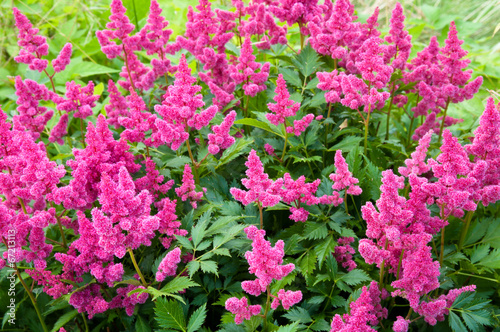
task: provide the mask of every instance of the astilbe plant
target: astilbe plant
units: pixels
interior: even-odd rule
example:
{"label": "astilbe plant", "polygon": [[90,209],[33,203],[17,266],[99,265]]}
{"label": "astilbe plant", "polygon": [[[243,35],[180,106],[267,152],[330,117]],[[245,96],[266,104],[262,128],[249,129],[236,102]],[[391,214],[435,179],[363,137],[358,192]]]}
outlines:
{"label": "astilbe plant", "polygon": [[[500,195],[500,109],[490,97],[473,136],[457,127],[450,105],[472,98],[481,89],[482,76],[474,76],[455,22],[451,22],[443,47],[435,35],[420,53],[408,30],[404,8],[397,2],[388,20],[388,34],[379,32],[378,7],[365,22],[359,21],[351,1],[277,0],[232,1],[233,8],[221,10],[207,0],[187,9],[185,31],[172,31],[159,2],[152,0],[148,16],[130,15],[122,0],[111,0],[109,21],[95,35],[102,51],[99,68],[108,68],[108,74],[78,73],[78,64],[70,65],[74,50],[85,54],[83,44],[49,41],[18,8],[13,8],[19,54],[13,59],[28,68],[13,75],[11,100],[0,111],[0,230],[2,245],[0,269],[17,277],[34,307],[40,324],[29,328],[47,331],[73,329],[143,330],[148,328],[182,331],[214,330],[365,331],[392,330],[396,332],[423,330],[447,319],[452,330],[480,330],[480,326],[493,326],[499,298],[489,292],[497,286],[498,244],[491,236],[498,228],[497,205]],[[60,53],[49,53],[49,45],[61,45]],[[21,299],[16,307],[32,315]]]}

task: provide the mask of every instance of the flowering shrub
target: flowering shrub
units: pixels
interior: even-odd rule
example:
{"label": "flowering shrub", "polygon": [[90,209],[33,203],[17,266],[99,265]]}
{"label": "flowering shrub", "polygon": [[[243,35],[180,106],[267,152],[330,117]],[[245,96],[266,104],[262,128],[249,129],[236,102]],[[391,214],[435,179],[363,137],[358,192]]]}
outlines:
{"label": "flowering shrub", "polygon": [[[395,4],[385,34],[376,9],[366,21],[359,20],[351,1],[232,1],[232,10],[217,9],[207,0],[189,8],[184,32],[168,29],[168,19],[157,0],[151,0],[148,14],[141,21],[134,6],[134,24],[122,0],[111,0],[109,21],[94,35],[103,54],[99,65],[82,59],[78,44],[66,43],[60,47],[42,35],[31,17],[18,8],[12,9],[19,51],[13,60],[28,67],[10,83],[15,92],[0,111],[0,229],[2,240],[0,262],[2,283],[12,275],[20,282],[15,289],[16,310],[6,310],[2,327],[31,329],[35,331],[110,330],[147,331],[161,328],[172,331],[424,331],[432,326],[441,331],[479,331],[498,326],[500,251],[498,209],[500,197],[500,105],[490,96],[474,132],[453,126],[464,119],[450,117],[452,105],[474,98],[484,79],[473,72],[457,27],[452,21],[443,44],[434,35],[421,51],[414,50],[401,3]],[[14,312],[24,310],[29,324]],[[77,68],[92,68],[88,74]]]}

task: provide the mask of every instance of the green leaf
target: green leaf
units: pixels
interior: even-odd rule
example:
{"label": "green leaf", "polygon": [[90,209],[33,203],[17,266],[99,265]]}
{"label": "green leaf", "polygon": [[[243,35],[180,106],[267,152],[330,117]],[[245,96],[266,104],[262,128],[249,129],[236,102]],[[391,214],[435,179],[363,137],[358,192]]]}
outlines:
{"label": "green leaf", "polygon": [[280,326],[276,332],[294,332],[298,330],[298,325],[299,321],[295,322],[295,323],[284,326]]}
{"label": "green leaf", "polygon": [[173,329],[182,331],[186,332],[186,326],[184,314],[180,303],[174,300],[168,300],[161,298],[156,301],[155,310],[155,318],[160,326],[160,327],[168,329]]}
{"label": "green leaf", "polygon": [[268,124],[264,122],[254,119],[249,118],[246,118],[235,121],[234,124],[238,124],[247,125],[254,127],[259,128],[274,134],[283,138],[285,137],[281,134],[281,133],[274,129]]}
{"label": "green leaf", "polygon": [[355,147],[359,145],[359,144],[363,139],[363,137],[353,136],[348,136],[345,138],[340,142],[336,144],[327,150],[328,151],[332,151],[341,150],[344,152],[350,151]]}
{"label": "green leaf", "polygon": [[214,254],[222,256],[226,256],[231,257],[231,255],[228,249],[226,248],[216,248],[218,249],[214,249],[213,252]]}
{"label": "green leaf", "polygon": [[371,279],[365,271],[359,269],[355,269],[340,277],[342,278],[338,279],[343,281],[347,284],[351,286],[354,286],[359,284],[365,281],[371,280]]}
{"label": "green leaf", "polygon": [[327,227],[325,223],[323,223],[307,222],[304,231],[304,237],[307,239],[312,239],[314,240],[323,239],[328,236],[328,231]]}
{"label": "green leaf", "polygon": [[449,318],[449,324],[452,330],[455,331],[468,331],[467,329],[463,323],[460,319],[458,315],[457,315],[453,312],[450,311]]}
{"label": "green leaf", "polygon": [[327,254],[328,255],[329,255],[333,252],[336,245],[336,241],[334,239],[332,235],[328,237],[315,247],[315,251],[318,257],[319,268],[321,269],[322,264]]}
{"label": "green leaf", "polygon": [[75,309],[66,313],[59,317],[51,331],[51,332],[55,332],[57,331],[71,320],[78,315],[78,310]]}
{"label": "green leaf", "polygon": [[[298,55],[292,60],[299,70],[306,78],[315,72],[319,66],[319,59],[318,55],[312,48],[309,44],[302,49],[299,55]],[[303,84],[299,85],[300,86]]]}
{"label": "green leaf", "polygon": [[165,163],[165,167],[177,169],[183,169],[185,165],[185,164],[189,164],[191,163],[191,159],[189,157],[185,156],[178,156],[176,157],[171,158]]}
{"label": "green leaf", "polygon": [[204,303],[201,307],[196,310],[190,317],[188,324],[187,331],[189,332],[193,332],[198,331],[198,330],[202,325],[205,321],[207,312],[206,307],[206,303]]}
{"label": "green leaf", "polygon": [[316,265],[316,255],[310,250],[304,255],[300,261],[299,266],[301,271],[304,276],[312,274],[314,272]]}
{"label": "green leaf", "polygon": [[176,237],[177,241],[179,241],[181,245],[185,248],[189,250],[192,250],[193,248],[193,246],[189,240],[189,239],[183,236],[177,235],[173,235]]}
{"label": "green leaf", "polygon": [[83,61],[74,62],[72,61],[67,67],[64,74],[67,75],[73,74],[80,77],[85,77],[102,74],[114,73],[119,72],[119,70],[109,67],[101,65],[96,63]]}
{"label": "green leaf", "polygon": [[283,75],[283,77],[287,83],[288,86],[293,85],[291,86],[300,87],[302,86],[302,82],[300,79],[299,75],[297,75],[297,72],[290,69],[284,68],[279,68],[279,72]]}
{"label": "green leaf", "polygon": [[126,14],[130,19],[131,23],[135,25],[137,32],[142,28],[139,26],[139,21],[145,17],[146,17],[149,11],[150,4],[150,0],[123,0],[123,4],[127,10]]}
{"label": "green leaf", "polygon": [[137,319],[135,325],[135,331],[140,332],[151,332],[151,328],[149,324],[141,315],[137,315]]}
{"label": "green leaf", "polygon": [[191,280],[187,277],[183,276],[179,276],[172,280],[167,284],[163,287],[162,287],[160,291],[167,294],[177,293],[191,287],[198,286],[200,286],[198,284]]}
{"label": "green leaf", "polygon": [[192,261],[187,264],[187,269],[190,277],[191,277],[199,270],[200,266],[200,262],[196,260]]}
{"label": "green leaf", "polygon": [[490,254],[480,261],[478,264],[491,269],[500,269],[500,249],[495,249],[490,252]]}
{"label": "green leaf", "polygon": [[295,307],[297,308],[290,309],[286,314],[282,315],[293,322],[297,322],[297,321],[303,324],[306,324],[312,322],[312,319],[309,313],[306,309],[299,307]]}
{"label": "green leaf", "polygon": [[191,230],[192,239],[195,249],[205,236],[205,231],[211,216],[211,211],[206,211],[201,217],[198,221],[196,225],[194,225],[191,229]]}
{"label": "green leaf", "polygon": [[203,272],[209,273],[213,273],[218,276],[218,270],[217,263],[214,261],[200,261],[200,266]]}
{"label": "green leaf", "polygon": [[244,149],[249,145],[253,143],[255,141],[252,139],[246,139],[242,138],[237,140],[235,144],[231,145],[228,149],[224,150],[224,151],[220,159],[218,165],[214,168],[217,168],[223,165],[236,158],[245,152]]}
{"label": "green leaf", "polygon": [[484,244],[486,245],[481,245],[476,247],[472,253],[470,261],[474,264],[478,262],[484,258],[488,255],[490,249],[490,245],[488,244]]}

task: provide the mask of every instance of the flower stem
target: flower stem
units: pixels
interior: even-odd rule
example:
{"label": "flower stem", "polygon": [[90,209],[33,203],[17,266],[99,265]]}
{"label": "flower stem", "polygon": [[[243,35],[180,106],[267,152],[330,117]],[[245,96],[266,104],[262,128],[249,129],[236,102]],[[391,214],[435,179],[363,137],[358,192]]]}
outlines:
{"label": "flower stem", "polygon": [[25,290],[28,294],[31,300],[43,329],[43,331],[47,332],[49,331],[45,323],[38,306],[35,298],[33,294],[26,284],[15,264],[14,263],[14,267],[17,275]]}
{"label": "flower stem", "polygon": [[139,268],[139,267],[136,261],[135,257],[131,248],[127,248],[128,253],[129,252],[131,259],[136,271],[138,274],[142,282],[143,286],[147,288],[147,284],[143,275]]}
{"label": "flower stem", "polygon": [[81,140],[83,148],[85,148],[86,147],[85,142],[85,131],[84,127],[83,120],[84,119],[80,118],[80,122],[81,136]]}
{"label": "flower stem", "polygon": [[194,159],[191,148],[189,142],[189,138],[187,141],[186,139],[186,143],[189,155],[192,162],[193,168],[194,169],[195,181],[196,184],[199,184],[199,179],[198,170],[196,166],[197,164]]}
{"label": "flower stem", "polygon": [[366,156],[367,154],[367,143],[368,131],[369,123],[371,108],[371,104],[369,104],[367,117],[365,123],[365,128],[364,145],[364,152]]}
{"label": "flower stem", "polygon": [[[384,270],[385,260],[383,260],[381,264],[379,280],[379,285],[380,289],[383,289],[383,283],[384,275],[385,271]],[[387,250],[388,244],[388,240],[386,239],[385,241],[384,250]]]}
{"label": "flower stem", "polygon": [[269,311],[270,301],[271,296],[269,284],[266,289],[267,289],[267,298],[265,310],[264,314],[263,331],[266,332],[267,332],[267,315]]}
{"label": "flower stem", "polygon": [[394,93],[395,85],[393,82],[391,92],[391,97],[387,115],[386,126],[386,134],[385,139],[388,140],[389,138],[389,133],[390,119],[390,115],[393,103]]}
{"label": "flower stem", "polygon": [[282,153],[281,160],[284,161],[284,157],[286,152],[286,148],[288,140],[288,134],[289,133],[285,132],[285,138],[284,147]]}
{"label": "flower stem", "polygon": [[467,213],[464,227],[462,229],[459,241],[458,247],[458,251],[460,251],[461,250],[465,240],[466,235],[467,235],[471,220],[473,212],[474,211],[468,211],[468,213]]}
{"label": "flower stem", "polygon": [[442,135],[444,128],[444,126],[446,118],[447,111],[450,101],[450,97],[448,97],[444,111],[443,118],[441,123],[440,130],[438,138],[438,142],[442,141],[441,140]]}
{"label": "flower stem", "polygon": [[257,203],[258,206],[260,218],[260,229],[263,229],[263,208],[260,202]]}

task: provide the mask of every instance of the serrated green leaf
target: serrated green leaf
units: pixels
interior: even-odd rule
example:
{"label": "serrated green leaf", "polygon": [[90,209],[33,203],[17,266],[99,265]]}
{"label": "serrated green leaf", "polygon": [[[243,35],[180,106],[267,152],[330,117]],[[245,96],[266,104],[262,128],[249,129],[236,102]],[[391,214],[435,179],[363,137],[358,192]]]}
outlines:
{"label": "serrated green leaf", "polygon": [[179,330],[185,332],[186,332],[186,326],[184,314],[180,303],[174,300],[168,300],[160,298],[156,301],[155,310],[155,318],[160,326],[162,328]]}
{"label": "serrated green leaf", "polygon": [[135,325],[135,331],[138,332],[151,332],[151,328],[149,324],[141,315],[137,315],[137,319]]}
{"label": "serrated green leaf", "polygon": [[226,231],[225,227],[229,224],[237,220],[244,218],[245,217],[241,216],[234,215],[232,216],[226,216],[218,217],[216,221],[212,223],[206,232],[206,236],[208,236],[219,233],[222,233]]}
{"label": "serrated green leaf", "polygon": [[284,326],[280,326],[276,332],[293,332],[298,331],[298,326],[299,322],[295,322],[295,323]]}
{"label": "serrated green leaf", "polygon": [[307,77],[315,72],[319,66],[319,57],[318,55],[309,44],[301,50],[300,54],[295,57],[292,61],[303,75]]}
{"label": "serrated green leaf", "polygon": [[205,302],[202,306],[195,311],[193,313],[190,317],[188,324],[187,331],[189,332],[193,332],[198,331],[198,330],[204,322],[206,318],[207,311],[206,308],[206,304]]}
{"label": "serrated green leaf", "polygon": [[176,237],[177,241],[179,241],[182,246],[183,247],[189,250],[192,250],[193,248],[193,246],[189,240],[189,239],[183,236],[177,235],[173,235]]}
{"label": "serrated green leaf", "polygon": [[314,272],[316,265],[316,256],[312,251],[308,251],[302,258],[300,261],[299,266],[301,271],[304,276],[312,274]]}
{"label": "serrated green leaf", "polygon": [[328,231],[327,227],[325,223],[312,222],[308,222],[305,227],[304,232],[304,236],[306,239],[310,239],[314,240],[323,239],[328,236]]}
{"label": "serrated green leaf", "polygon": [[60,316],[54,325],[51,331],[52,332],[60,331],[58,330],[78,315],[78,310],[75,309],[75,310],[70,311]]}
{"label": "serrated green leaf", "polygon": [[309,313],[306,309],[300,307],[296,307],[296,308],[291,309],[285,314],[282,316],[293,322],[299,322],[303,324],[306,324],[312,322],[312,319]]}
{"label": "serrated green leaf", "polygon": [[184,164],[191,164],[191,160],[189,157],[185,156],[177,156],[172,158],[171,158],[165,163],[165,167],[176,169],[184,169],[182,168],[186,165]]}
{"label": "serrated green leaf", "polygon": [[278,131],[274,129],[267,123],[253,119],[249,118],[246,118],[235,121],[234,124],[238,124],[247,125],[254,127],[259,128],[274,134],[283,138],[285,137]]}
{"label": "serrated green leaf", "polygon": [[214,261],[200,261],[200,266],[203,272],[209,273],[213,273],[218,276],[218,270],[217,263]]}
{"label": "serrated green leaf", "polygon": [[199,286],[197,283],[184,276],[180,276],[170,281],[170,282],[160,289],[160,291],[166,294],[178,293],[179,292],[191,287],[198,286]]}
{"label": "serrated green leaf", "polygon": [[209,222],[211,215],[211,211],[206,211],[201,217],[198,221],[196,225],[194,225],[191,229],[191,230],[192,239],[195,249],[205,236],[206,230],[206,228]]}
{"label": "serrated green leaf", "polygon": [[316,252],[318,258],[319,268],[321,269],[322,264],[326,256],[327,255],[331,254],[333,252],[336,245],[336,241],[334,239],[332,235],[331,235],[319,243],[315,248],[315,252]]}
{"label": "serrated green leaf", "polygon": [[490,245],[488,244],[483,244],[485,245],[481,245],[474,248],[474,250],[471,255],[471,259],[470,260],[472,264],[474,264],[478,262],[487,256],[490,250]]}
{"label": "serrated green leaf", "polygon": [[340,277],[339,281],[340,280],[344,281],[345,283],[351,286],[355,286],[365,281],[371,280],[371,279],[365,271],[359,269],[355,269],[353,270],[352,270],[346,274]]}
{"label": "serrated green leaf", "polygon": [[332,151],[341,150],[344,152],[352,151],[350,150],[354,149],[354,147],[359,145],[359,144],[363,139],[363,137],[355,136],[348,136],[345,138],[340,142],[336,144],[327,150],[328,151]]}
{"label": "serrated green leaf", "polygon": [[452,330],[455,331],[468,331],[467,329],[461,320],[460,317],[453,312],[450,311],[449,316],[449,324]]}
{"label": "serrated green leaf", "polygon": [[199,270],[200,266],[200,262],[195,260],[193,261],[192,261],[187,264],[187,268],[190,278]]}
{"label": "serrated green leaf", "polygon": [[222,256],[226,256],[231,257],[231,255],[228,249],[226,248],[216,248],[218,249],[214,249],[213,252],[214,254]]}
{"label": "serrated green leaf", "polygon": [[494,249],[485,257],[477,264],[491,269],[500,269],[500,249]]}
{"label": "serrated green leaf", "polygon": [[253,143],[254,141],[253,139],[249,139],[241,138],[237,140],[235,144],[231,145],[228,149],[224,150],[224,151],[216,167],[215,166],[216,169],[236,158],[240,155],[244,153],[244,149],[249,145]]}
{"label": "serrated green leaf", "polygon": [[287,86],[291,86],[300,87],[302,86],[302,82],[296,72],[290,69],[284,68],[279,68],[279,72],[283,75],[283,77],[287,83]]}

